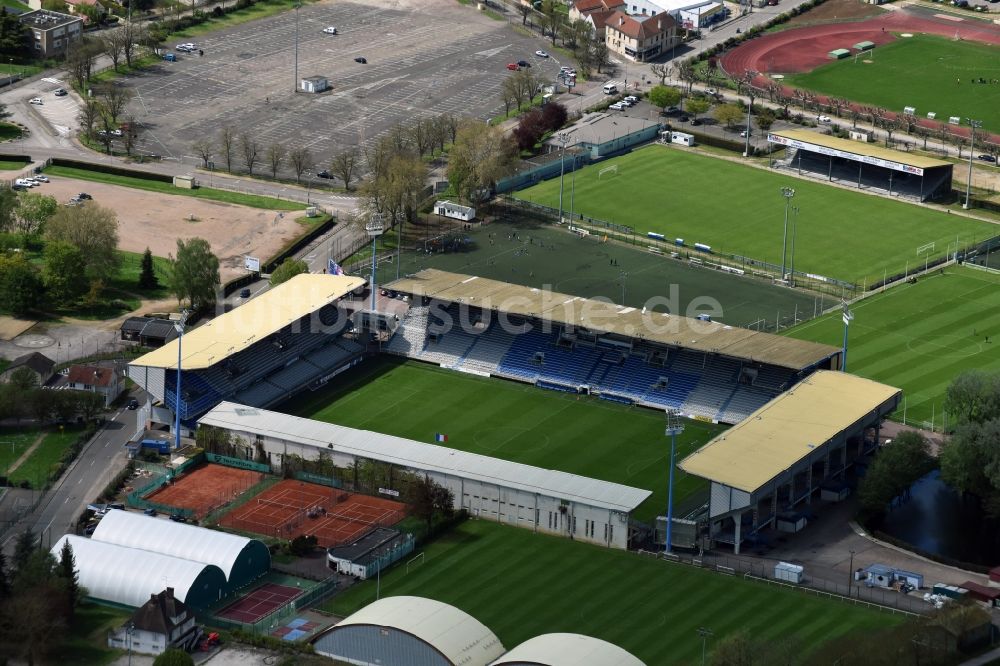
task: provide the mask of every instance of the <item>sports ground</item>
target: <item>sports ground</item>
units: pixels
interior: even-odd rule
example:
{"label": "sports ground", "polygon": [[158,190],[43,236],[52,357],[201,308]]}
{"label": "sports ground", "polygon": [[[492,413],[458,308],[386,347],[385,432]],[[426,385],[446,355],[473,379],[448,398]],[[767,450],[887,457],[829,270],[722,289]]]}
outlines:
{"label": "sports ground", "polygon": [[[805,650],[855,629],[871,629],[897,623],[900,617],[806,594],[643,557],[629,552],[592,546],[485,521],[468,521],[425,548],[424,556],[381,574],[380,595],[415,595],[433,598],[457,606],[488,626],[508,648],[536,635],[551,632],[579,632],[615,643],[649,664],[698,663],[702,645],[697,629],[706,626],[717,638],[745,627],[756,640],[776,640],[794,637]],[[376,585],[368,580],[337,595],[325,608],[342,617],[375,600]]]}
{"label": "sports ground", "polygon": [[[848,352],[848,371],[904,389],[906,423],[942,425],[942,409],[947,385],[962,371],[972,369],[1000,371],[1000,274],[963,267],[952,267],[920,279],[916,284],[903,284],[852,305],[855,317],[851,325]],[[817,319],[792,329],[787,335],[808,340],[827,340],[843,331],[842,317],[838,314]],[[903,419],[903,407],[895,417]]]}
{"label": "sports ground", "polygon": [[[862,284],[881,280],[885,274],[902,273],[907,264],[916,262],[916,248],[934,242],[936,255],[944,255],[950,242],[964,244],[996,236],[998,227],[985,222],[950,215],[913,204],[889,200],[728,161],[684,152],[680,149],[654,145],[579,171],[576,177],[575,211],[589,216],[635,227],[638,233],[657,232],[669,238],[683,237],[688,245],[704,243],[717,252],[740,255],[781,265],[785,202],[779,188],[792,185],[795,190],[794,205],[800,210],[796,220],[795,269]],[[516,194],[520,198],[550,206],[558,206],[559,179],[551,179]],[[713,196],[712,187],[695,187],[694,183],[718,183],[728,196]],[[599,177],[599,171],[611,164],[619,165],[617,177]],[[661,216],[651,216],[648,211],[664,211]]]}
{"label": "sports ground", "polygon": [[[404,362],[391,359],[373,359],[339,376],[337,385],[278,407],[280,411],[354,428],[367,429],[433,444],[437,432],[448,435],[448,447],[628,485],[653,491],[653,495],[634,512],[636,519],[648,521],[665,512],[669,450],[663,413],[559,392],[546,391],[528,385],[458,373],[415,361]],[[690,420],[678,441],[677,461],[702,445],[723,427]],[[705,482],[677,470],[675,497],[680,504],[693,492],[705,487]]]}
{"label": "sports ground", "polygon": [[[732,325],[771,328],[779,315],[783,326],[798,315],[798,320],[808,319],[832,304],[830,299],[776,287],[759,279],[727,274],[648,252],[644,244],[633,246],[601,241],[598,237],[580,237],[554,225],[521,222],[517,223],[491,223],[475,230],[463,231],[460,236],[471,239],[464,251],[443,253],[407,252],[402,255],[400,274],[405,275],[427,267],[464,273],[591,298],[604,297],[620,304],[624,289],[625,303],[635,307],[644,307],[655,298],[669,298],[675,289],[680,314],[688,314],[691,303],[707,297],[717,300],[723,314],[713,319]],[[390,281],[396,277],[395,263],[380,263],[378,282]],[[666,311],[670,306],[656,305],[655,310]]]}
{"label": "sports ground", "polygon": [[[1000,132],[1000,46],[962,41],[931,35],[915,35],[910,38],[900,38],[878,47],[858,60],[851,58],[831,62],[810,72],[785,75],[785,82],[797,87],[901,112],[904,106],[914,106],[923,118],[929,110],[936,112],[939,121],[947,121],[949,116],[980,119],[986,128]],[[985,79],[987,83],[978,83],[979,79]]]}
{"label": "sports ground", "polygon": [[196,516],[201,517],[230,502],[264,479],[264,475],[258,472],[212,464],[206,464],[176,478],[171,482],[144,498],[155,503],[190,510]]}

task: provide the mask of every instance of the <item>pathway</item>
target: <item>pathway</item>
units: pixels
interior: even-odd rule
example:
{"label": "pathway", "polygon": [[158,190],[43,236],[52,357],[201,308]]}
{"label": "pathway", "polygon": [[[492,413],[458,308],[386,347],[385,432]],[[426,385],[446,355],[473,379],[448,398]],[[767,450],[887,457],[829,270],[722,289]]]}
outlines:
{"label": "pathway", "polygon": [[36,439],[24,452],[21,456],[10,465],[7,472],[7,477],[9,478],[11,474],[17,470],[35,451],[45,438],[45,433],[41,433]]}

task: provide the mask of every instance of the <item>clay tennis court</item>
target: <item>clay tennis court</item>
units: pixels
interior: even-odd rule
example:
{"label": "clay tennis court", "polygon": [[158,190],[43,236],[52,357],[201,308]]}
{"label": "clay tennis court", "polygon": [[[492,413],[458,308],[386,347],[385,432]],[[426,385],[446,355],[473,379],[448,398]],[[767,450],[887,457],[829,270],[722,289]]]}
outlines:
{"label": "clay tennis court", "polygon": [[217,612],[215,616],[248,624],[254,623],[302,594],[303,590],[271,583],[265,583],[248,594]]}
{"label": "clay tennis court", "polygon": [[294,480],[284,480],[228,514],[220,522],[221,526],[290,540],[298,535],[315,535],[320,546],[329,547],[353,540],[374,527],[392,525],[403,519],[408,512],[405,504],[382,498],[347,493],[337,489]]}
{"label": "clay tennis court", "polygon": [[202,517],[213,510],[231,501],[261,481],[264,477],[263,473],[214,464],[207,464],[182,475],[145,498],[159,504],[192,510],[196,517]]}

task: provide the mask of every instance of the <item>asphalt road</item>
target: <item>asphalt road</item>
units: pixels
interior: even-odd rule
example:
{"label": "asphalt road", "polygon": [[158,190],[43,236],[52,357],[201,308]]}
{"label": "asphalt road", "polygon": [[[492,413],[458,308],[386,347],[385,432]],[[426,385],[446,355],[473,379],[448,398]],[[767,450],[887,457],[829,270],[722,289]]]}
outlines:
{"label": "asphalt road", "polygon": [[[46,548],[54,543],[64,534],[71,531],[76,519],[89,503],[93,502],[108,483],[125,466],[126,458],[124,446],[136,432],[138,411],[132,411],[122,408],[109,416],[107,423],[87,445],[64,476],[42,501],[37,509],[23,519],[4,535],[0,546],[6,553],[11,554],[17,534],[30,526],[41,539]],[[10,501],[10,497],[4,496],[0,502]]]}

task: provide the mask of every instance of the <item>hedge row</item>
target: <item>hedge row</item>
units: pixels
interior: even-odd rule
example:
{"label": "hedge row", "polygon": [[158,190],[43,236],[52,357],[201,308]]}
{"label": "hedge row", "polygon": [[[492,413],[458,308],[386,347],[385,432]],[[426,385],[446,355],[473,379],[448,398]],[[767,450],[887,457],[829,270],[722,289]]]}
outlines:
{"label": "hedge row", "polygon": [[167,183],[172,183],[174,178],[170,175],[139,171],[113,165],[86,162],[70,159],[55,157],[50,160],[52,165],[79,169],[126,177],[136,178]]}

